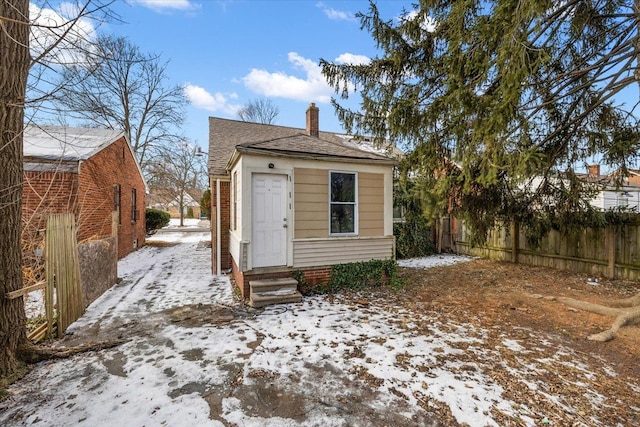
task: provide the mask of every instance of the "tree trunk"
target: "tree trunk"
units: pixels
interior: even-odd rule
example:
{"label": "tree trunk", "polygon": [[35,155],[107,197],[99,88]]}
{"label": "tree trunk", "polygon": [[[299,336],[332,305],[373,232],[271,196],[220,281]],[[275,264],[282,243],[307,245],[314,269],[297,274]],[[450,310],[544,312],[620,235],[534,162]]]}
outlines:
{"label": "tree trunk", "polygon": [[632,297],[620,300],[616,300],[609,303],[614,307],[610,307],[565,297],[551,297],[547,299],[556,300],[569,306],[575,308],[602,315],[615,318],[614,322],[610,329],[587,337],[588,340],[604,342],[614,339],[619,329],[625,326],[640,323],[640,293]]}
{"label": "tree trunk", "polygon": [[22,288],[21,219],[22,180],[23,174],[23,145],[24,105],[28,72],[30,64],[29,44],[29,0],[0,0],[0,242],[0,376],[8,376],[19,367],[18,352],[20,348],[26,341],[25,315],[23,298],[5,299],[6,293]]}
{"label": "tree trunk", "polygon": [[184,225],[184,191],[182,191],[179,196],[179,200],[180,220],[180,227],[183,227]]}

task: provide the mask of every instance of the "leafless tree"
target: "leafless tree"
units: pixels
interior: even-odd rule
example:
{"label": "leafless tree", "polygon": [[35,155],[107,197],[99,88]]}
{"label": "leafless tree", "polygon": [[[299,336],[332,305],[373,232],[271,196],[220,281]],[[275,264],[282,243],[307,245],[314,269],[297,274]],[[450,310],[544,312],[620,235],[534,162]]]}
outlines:
{"label": "leafless tree", "polygon": [[203,152],[186,141],[169,148],[164,148],[160,150],[156,150],[156,154],[148,166],[150,177],[148,183],[152,193],[156,193],[170,202],[175,202],[178,206],[180,213],[180,226],[184,226],[185,205],[189,196],[194,197],[198,203],[202,192],[206,186],[206,163]]}
{"label": "leafless tree", "polygon": [[159,147],[169,146],[181,139],[178,133],[184,119],[184,107],[187,102],[182,86],[169,84],[167,74],[167,62],[162,62],[160,56],[141,52],[138,47],[123,37],[98,36],[93,50],[82,50],[82,57],[72,64],[65,65],[59,81],[61,88],[56,94],[56,106],[60,108],[64,115],[81,121],[84,125],[124,130],[144,171],[153,150]]}
{"label": "leafless tree", "polygon": [[264,124],[274,124],[276,119],[279,114],[279,108],[270,99],[264,98],[260,98],[250,101],[238,111],[238,115],[242,121],[259,123]]}

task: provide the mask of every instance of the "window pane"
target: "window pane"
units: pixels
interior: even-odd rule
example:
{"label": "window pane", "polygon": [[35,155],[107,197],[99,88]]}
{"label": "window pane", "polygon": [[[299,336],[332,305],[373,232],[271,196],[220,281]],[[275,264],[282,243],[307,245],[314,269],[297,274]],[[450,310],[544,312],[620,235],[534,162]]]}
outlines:
{"label": "window pane", "polygon": [[355,174],[347,173],[335,173],[331,172],[331,202],[355,202]]}
{"label": "window pane", "polygon": [[351,204],[346,205],[338,204],[331,204],[331,233],[355,233],[354,223],[355,225],[355,206]]}

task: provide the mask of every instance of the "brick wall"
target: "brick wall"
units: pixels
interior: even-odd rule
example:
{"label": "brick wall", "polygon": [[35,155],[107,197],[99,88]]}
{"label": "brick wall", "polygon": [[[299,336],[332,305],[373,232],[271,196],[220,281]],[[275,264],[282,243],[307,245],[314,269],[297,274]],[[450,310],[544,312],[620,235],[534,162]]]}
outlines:
{"label": "brick wall", "polygon": [[331,277],[331,267],[321,267],[313,269],[303,270],[304,277],[307,284],[311,288],[319,285],[328,283]]}
{"label": "brick wall", "polygon": [[[97,239],[111,236],[112,231],[111,222],[111,213],[116,209],[116,186],[119,186],[120,196],[120,208],[118,234],[118,258],[122,257],[145,244],[145,189],[143,180],[138,171],[135,161],[124,137],[102,150],[80,165],[78,192],[79,215],[78,219],[79,241]],[[133,201],[132,192],[135,190],[135,206],[132,205]],[[132,215],[132,209],[136,212],[135,220]]]}
{"label": "brick wall", "polygon": [[243,299],[249,299],[249,285],[248,280],[245,284],[244,274],[240,271],[236,262],[233,258],[232,261],[232,274],[235,285],[240,291]]}
{"label": "brick wall", "polygon": [[[71,212],[77,216],[78,210],[76,194],[78,185],[77,174],[73,172],[47,171],[37,171],[25,170],[23,177],[22,215],[22,228],[21,233],[23,257],[23,264],[27,270],[25,278],[28,284],[33,284],[44,278],[44,256],[38,251],[44,249],[44,242],[47,217],[51,214]],[[56,165],[50,166],[55,169]]]}
{"label": "brick wall", "polygon": [[212,239],[212,265],[213,273],[216,273],[216,260],[217,251],[216,240],[217,221],[220,221],[220,232],[221,236],[220,249],[221,247],[220,256],[221,263],[220,267],[222,271],[231,270],[231,257],[229,251],[230,210],[230,181],[220,181],[220,218],[216,217],[217,190],[216,179],[212,178],[210,182],[211,190],[211,217]]}
{"label": "brick wall", "polygon": [[78,214],[77,196],[78,181],[76,172],[42,171],[31,171],[25,170],[23,177],[24,181],[23,185],[22,208],[23,235],[37,234],[38,230],[44,230],[47,218],[49,214],[72,212]]}
{"label": "brick wall", "polygon": [[231,256],[229,250],[230,211],[230,181],[222,181],[220,184],[220,190],[221,196],[220,200],[221,208],[221,235],[222,239],[221,246],[221,264],[222,270],[229,270],[231,267]]}

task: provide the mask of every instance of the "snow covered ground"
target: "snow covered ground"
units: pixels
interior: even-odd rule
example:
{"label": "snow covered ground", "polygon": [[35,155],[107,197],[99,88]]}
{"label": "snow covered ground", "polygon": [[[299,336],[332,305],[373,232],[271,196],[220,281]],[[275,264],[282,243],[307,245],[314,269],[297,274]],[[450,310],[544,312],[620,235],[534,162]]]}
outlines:
{"label": "snow covered ground", "polygon": [[426,269],[441,266],[445,266],[473,260],[475,258],[462,255],[450,254],[441,254],[427,257],[407,259],[398,261],[398,265],[402,267]]}
{"label": "snow covered ground", "polygon": [[[465,355],[469,352],[487,363],[498,363],[496,350],[485,346],[485,331],[466,324],[441,323],[425,314],[390,308],[375,301],[362,305],[343,297],[306,296],[302,303],[256,310],[244,307],[234,300],[229,279],[210,274],[210,249],[206,247],[207,232],[178,232],[155,235],[147,246],[120,261],[118,274],[125,279],[101,296],[69,330],[59,347],[118,339],[124,342],[110,349],[85,353],[63,360],[40,363],[27,377],[10,387],[11,398],[0,403],[0,426],[400,426],[434,426],[437,409],[445,407],[457,422],[474,426],[499,425],[494,416],[497,411],[524,425],[537,425],[543,417],[503,397],[503,388]],[[465,261],[464,257],[437,257],[408,263],[422,267]],[[504,347],[515,353],[522,350],[516,340],[505,340]],[[430,334],[418,333],[418,326],[428,325]],[[529,366],[519,366],[523,374],[533,369]],[[151,246],[159,240],[168,243]]]}
{"label": "snow covered ground", "polygon": [[[197,218],[184,218],[184,225],[187,226],[197,226],[197,225],[200,220]],[[170,221],[169,226],[171,226],[175,227],[179,226],[180,220],[179,218],[171,218]]]}

